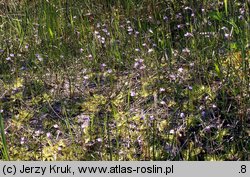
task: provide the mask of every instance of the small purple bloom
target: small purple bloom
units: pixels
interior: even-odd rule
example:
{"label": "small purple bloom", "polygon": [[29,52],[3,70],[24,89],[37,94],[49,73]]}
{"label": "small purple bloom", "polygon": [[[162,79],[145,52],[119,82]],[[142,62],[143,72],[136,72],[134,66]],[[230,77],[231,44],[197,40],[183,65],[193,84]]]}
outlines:
{"label": "small purple bloom", "polygon": [[188,86],[188,89],[191,90],[194,88],[192,86]]}
{"label": "small purple bloom", "polygon": [[108,30],[105,28],[101,30],[105,33],[108,33]]}
{"label": "small purple bloom", "polygon": [[26,138],[22,137],[20,143],[20,144],[24,144],[25,143],[25,139]]}
{"label": "small purple bloom", "polygon": [[144,66],[143,64],[139,69],[141,70],[146,68],[145,64]]}
{"label": "small purple bloom", "polygon": [[153,115],[152,115],[148,118],[152,121],[155,119]]}
{"label": "small purple bloom", "polygon": [[188,32],[183,35],[186,37],[193,37],[193,34]]}
{"label": "small purple bloom", "polygon": [[134,30],[129,26],[127,30],[128,32],[132,32]]}
{"label": "small purple bloom", "polygon": [[57,129],[59,128],[58,124],[55,124],[53,127]]}
{"label": "small purple bloom", "polygon": [[139,66],[139,62],[135,62],[134,64],[134,68],[137,68]]}
{"label": "small purple bloom", "polygon": [[144,120],[145,119],[145,115],[141,115],[140,120]]}
{"label": "small purple bloom", "polygon": [[108,69],[107,71],[109,74],[112,73],[112,69]]}
{"label": "small purple bloom", "polygon": [[150,49],[148,49],[148,53],[150,53],[154,51],[152,48]]}
{"label": "small purple bloom", "polygon": [[137,94],[133,91],[130,92],[131,97],[137,96],[135,95]]}
{"label": "small purple bloom", "polygon": [[160,92],[164,92],[165,90],[165,88],[160,88]]}
{"label": "small purple bloom", "polygon": [[211,131],[211,126],[206,126],[204,129],[204,130],[206,133],[210,133]]}
{"label": "small purple bloom", "polygon": [[165,17],[164,15],[163,20],[168,21],[168,17],[166,15]]}
{"label": "small purple bloom", "polygon": [[230,36],[230,34],[226,33],[224,34],[226,35],[224,35],[227,40]]}
{"label": "small purple bloom", "polygon": [[183,71],[183,68],[179,68],[178,71],[180,73],[184,72]]}
{"label": "small purple bloom", "polygon": [[143,63],[144,60],[143,59],[139,59],[138,61],[139,63]]}
{"label": "small purple bloom", "polygon": [[102,138],[97,138],[96,141],[98,142],[102,142]]}
{"label": "small purple bloom", "polygon": [[173,130],[172,128],[169,132],[170,134],[174,134],[175,132],[174,128]]}
{"label": "small purple bloom", "polygon": [[51,137],[51,133],[49,132],[47,133],[46,134],[47,138],[50,138]]}
{"label": "small purple bloom", "polygon": [[161,105],[165,105],[167,103],[165,101],[161,101],[160,103]]}
{"label": "small purple bloom", "polygon": [[204,111],[201,112],[202,118],[205,118],[206,116],[206,112]]}

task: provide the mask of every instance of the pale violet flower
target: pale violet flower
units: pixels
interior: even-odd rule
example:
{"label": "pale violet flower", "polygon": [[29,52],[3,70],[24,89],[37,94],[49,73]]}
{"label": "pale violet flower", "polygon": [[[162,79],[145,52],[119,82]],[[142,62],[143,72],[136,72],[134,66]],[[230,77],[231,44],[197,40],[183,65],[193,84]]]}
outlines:
{"label": "pale violet flower", "polygon": [[131,90],[130,95],[132,97],[136,96],[136,94],[133,90],[132,92]]}
{"label": "pale violet flower", "polygon": [[154,51],[153,49],[148,49],[148,53],[150,53]]}
{"label": "pale violet flower", "polygon": [[152,121],[155,119],[153,115],[150,115],[149,119]]}
{"label": "pale violet flower", "polygon": [[160,92],[164,92],[165,90],[165,88],[160,88]]}
{"label": "pale violet flower", "polygon": [[134,30],[129,26],[127,30],[128,32],[132,32]]}
{"label": "pale violet flower", "polygon": [[230,36],[230,34],[226,33],[225,32],[225,36],[224,34],[225,38],[227,38],[227,40]]}
{"label": "pale violet flower", "polygon": [[188,86],[188,89],[191,90],[194,88],[192,86]]}
{"label": "pale violet flower", "polygon": [[186,37],[193,37],[193,34],[188,32],[183,35]]}
{"label": "pale violet flower", "polygon": [[98,138],[96,139],[98,142],[102,142],[102,138]]}
{"label": "pale violet flower", "polygon": [[206,112],[204,111],[202,111],[201,114],[204,119],[206,116]]}
{"label": "pale violet flower", "polygon": [[161,105],[165,105],[167,103],[165,101],[161,101],[160,103]]}
{"label": "pale violet flower", "polygon": [[35,55],[39,61],[42,61],[44,59],[39,55],[41,54],[35,54]]}
{"label": "pale violet flower", "polygon": [[142,70],[146,68],[146,67],[147,66],[143,65],[138,68],[141,70]]}
{"label": "pale violet flower", "polygon": [[41,130],[37,130],[36,132],[35,130],[35,135],[38,136],[40,136],[43,132]]}
{"label": "pale violet flower", "polygon": [[25,142],[25,138],[23,137],[21,137],[20,144],[24,144]]}
{"label": "pale violet flower", "polygon": [[87,76],[83,76],[83,77],[86,81],[89,77]]}
{"label": "pale violet flower", "polygon": [[179,68],[178,71],[180,73],[184,72],[183,71],[183,68]]}
{"label": "pale violet flower", "polygon": [[102,32],[108,33],[108,30],[105,28],[101,30],[104,31]]}
{"label": "pale violet flower", "polygon": [[46,134],[47,138],[50,138],[51,137],[51,133],[49,132],[47,133]]}
{"label": "pale violet flower", "polygon": [[175,132],[172,128],[169,133],[172,134],[176,133]]}
{"label": "pale violet flower", "polygon": [[134,68],[137,68],[139,66],[139,62],[135,62],[134,64]]}
{"label": "pale violet flower", "polygon": [[112,69],[108,69],[107,71],[109,74],[112,73]]}
{"label": "pale violet flower", "polygon": [[59,128],[58,124],[55,124],[53,127],[57,129]]}
{"label": "pale violet flower", "polygon": [[136,61],[140,62],[138,63],[143,63],[144,60],[142,59],[136,59]]}

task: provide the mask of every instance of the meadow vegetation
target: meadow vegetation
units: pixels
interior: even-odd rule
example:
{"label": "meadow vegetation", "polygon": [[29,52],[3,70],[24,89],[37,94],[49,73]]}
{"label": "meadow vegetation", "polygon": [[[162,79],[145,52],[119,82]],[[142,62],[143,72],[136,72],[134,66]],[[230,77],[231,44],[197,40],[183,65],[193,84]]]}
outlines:
{"label": "meadow vegetation", "polygon": [[250,160],[250,56],[249,45],[250,29],[249,0],[207,0],[201,1],[189,0],[45,0],[0,0],[0,141],[0,160],[173,160]]}

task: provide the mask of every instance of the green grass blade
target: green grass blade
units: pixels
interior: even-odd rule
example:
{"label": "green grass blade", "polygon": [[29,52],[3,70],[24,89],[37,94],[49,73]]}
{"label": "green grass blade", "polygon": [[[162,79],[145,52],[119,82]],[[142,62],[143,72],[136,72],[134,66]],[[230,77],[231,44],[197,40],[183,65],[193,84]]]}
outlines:
{"label": "green grass blade", "polygon": [[228,1],[226,0],[224,0],[224,4],[226,15],[227,17],[228,13]]}
{"label": "green grass blade", "polygon": [[0,113],[0,128],[2,140],[3,147],[2,152],[3,150],[3,160],[9,160],[9,158],[7,145],[4,129],[4,124],[2,115]]}

